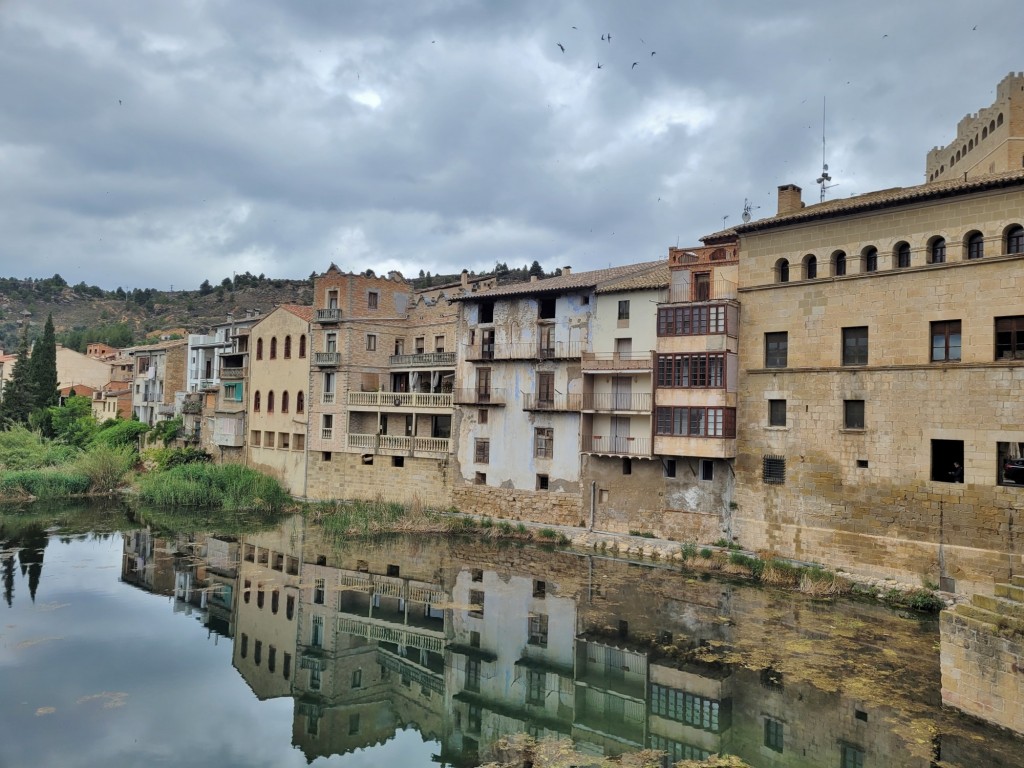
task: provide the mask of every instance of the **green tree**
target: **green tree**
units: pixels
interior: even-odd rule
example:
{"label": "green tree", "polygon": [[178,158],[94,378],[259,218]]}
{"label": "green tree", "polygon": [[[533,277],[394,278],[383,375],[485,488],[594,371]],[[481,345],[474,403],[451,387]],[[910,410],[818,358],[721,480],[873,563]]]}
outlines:
{"label": "green tree", "polygon": [[52,314],[47,317],[42,336],[34,346],[30,361],[31,377],[33,381],[33,409],[40,409],[49,407],[57,404],[59,397],[56,364],[56,345]]}
{"label": "green tree", "polygon": [[12,424],[26,424],[35,400],[33,388],[34,382],[28,350],[28,330],[26,325],[11,374],[3,389],[3,397],[0,403],[0,419],[6,427]]}
{"label": "green tree", "polygon": [[544,278],[544,270],[536,259],[530,266],[528,272],[531,277],[535,276],[539,278]]}
{"label": "green tree", "polygon": [[200,285],[198,291],[200,296],[204,296],[207,295],[213,291],[213,287],[208,279],[205,279]]}
{"label": "green tree", "polygon": [[77,447],[83,447],[90,443],[98,430],[98,424],[91,410],[91,401],[89,397],[73,395],[66,398],[64,404],[41,409],[32,414],[30,421],[31,425],[58,442]]}

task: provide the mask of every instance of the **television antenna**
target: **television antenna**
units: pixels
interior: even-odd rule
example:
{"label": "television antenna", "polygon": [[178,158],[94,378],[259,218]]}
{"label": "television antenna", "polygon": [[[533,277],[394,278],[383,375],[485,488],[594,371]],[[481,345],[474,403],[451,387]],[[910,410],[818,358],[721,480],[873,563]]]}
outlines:
{"label": "television antenna", "polygon": [[760,206],[754,206],[752,202],[745,197],[742,214],[742,221],[747,224],[751,219],[751,212],[760,208]]}
{"label": "television antenna", "polygon": [[823,169],[821,174],[816,182],[820,187],[820,202],[824,202],[826,191],[838,184],[828,184],[832,181],[832,177],[828,173],[829,167],[826,161],[826,136],[825,131],[826,109],[826,97],[823,97],[822,139],[822,147]]}

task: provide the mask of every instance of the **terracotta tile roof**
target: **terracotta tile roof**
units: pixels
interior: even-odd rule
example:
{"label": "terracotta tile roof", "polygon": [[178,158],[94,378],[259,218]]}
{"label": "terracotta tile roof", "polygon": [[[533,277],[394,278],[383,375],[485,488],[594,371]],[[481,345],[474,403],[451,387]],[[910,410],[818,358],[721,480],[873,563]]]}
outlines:
{"label": "terracotta tile roof", "polygon": [[573,272],[569,274],[530,282],[516,283],[474,293],[452,297],[451,301],[469,301],[547,293],[559,293],[582,289],[599,288],[604,283],[629,277],[643,275],[663,264],[667,264],[664,260],[659,260],[584,272]]}
{"label": "terracotta tile roof", "polygon": [[1024,169],[966,179],[957,179],[935,182],[909,187],[897,187],[805,206],[799,210],[754,221],[702,237],[702,241],[719,238],[731,233],[743,234],[816,219],[836,217],[852,213],[869,211],[1000,188],[1024,185]]}
{"label": "terracotta tile roof", "polygon": [[667,288],[670,284],[671,278],[668,260],[660,261],[654,268],[644,272],[604,282],[596,288],[596,293],[607,293],[638,290]]}
{"label": "terracotta tile roof", "polygon": [[279,307],[290,312],[306,322],[312,322],[314,314],[314,309],[312,305],[283,304]]}
{"label": "terracotta tile roof", "polygon": [[122,351],[126,353],[133,354],[141,352],[165,350],[181,346],[187,345],[187,339],[179,339],[175,340],[169,340],[153,344],[126,348]]}

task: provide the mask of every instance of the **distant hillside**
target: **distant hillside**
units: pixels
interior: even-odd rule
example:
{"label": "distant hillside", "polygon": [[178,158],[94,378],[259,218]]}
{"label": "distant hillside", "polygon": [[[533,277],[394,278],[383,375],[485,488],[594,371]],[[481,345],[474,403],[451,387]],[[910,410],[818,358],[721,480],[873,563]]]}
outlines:
{"label": "distant hillside", "polygon": [[142,343],[151,332],[169,328],[185,328],[192,332],[199,332],[226,320],[229,312],[240,318],[249,310],[258,310],[265,314],[281,303],[311,304],[313,297],[312,280],[281,280],[241,275],[216,287],[205,282],[199,290],[174,292],[143,289],[108,291],[83,284],[69,286],[57,276],[43,280],[0,279],[0,345],[5,353],[15,353],[20,340],[23,320],[28,319],[30,341],[40,334],[48,314],[52,314],[58,341],[74,348],[84,348],[84,343],[91,341],[108,341],[118,346]]}

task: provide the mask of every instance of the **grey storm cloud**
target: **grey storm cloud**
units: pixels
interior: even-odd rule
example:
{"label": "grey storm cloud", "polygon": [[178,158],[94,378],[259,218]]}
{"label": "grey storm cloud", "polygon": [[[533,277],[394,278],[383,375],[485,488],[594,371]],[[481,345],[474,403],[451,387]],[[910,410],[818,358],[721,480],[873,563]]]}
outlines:
{"label": "grey storm cloud", "polygon": [[449,0],[374,3],[186,0],[176,4],[133,4],[108,0],[0,1],[0,85],[5,97],[0,119],[0,276],[62,276],[73,284],[190,289],[239,271],[300,279],[336,261],[342,268],[442,272],[489,269],[496,261],[590,268],[654,258],[737,220],[747,199],[758,216],[772,213],[778,184],[798,183],[809,202],[817,199],[824,127],[835,197],[922,182],[926,151],[953,138],[958,119],[991,102],[997,81],[1021,66],[1014,24],[1017,0],[995,0],[972,8],[954,0],[800,2],[648,3]]}

